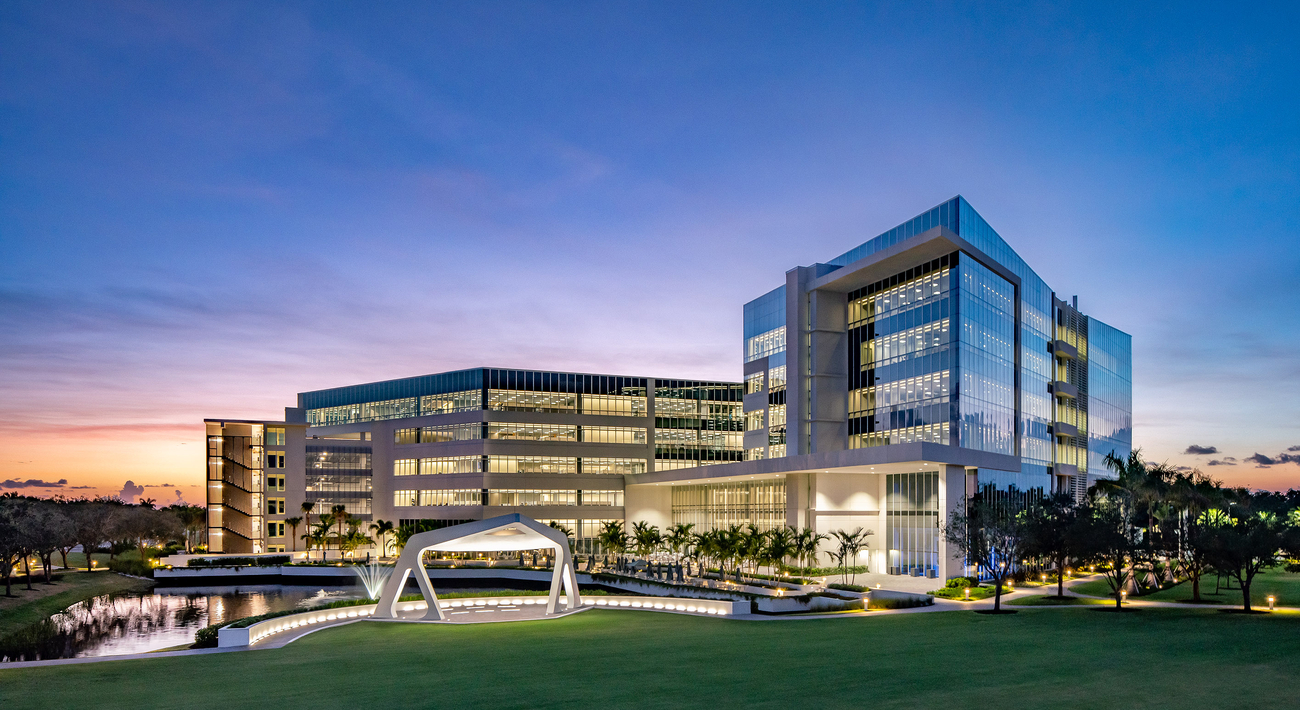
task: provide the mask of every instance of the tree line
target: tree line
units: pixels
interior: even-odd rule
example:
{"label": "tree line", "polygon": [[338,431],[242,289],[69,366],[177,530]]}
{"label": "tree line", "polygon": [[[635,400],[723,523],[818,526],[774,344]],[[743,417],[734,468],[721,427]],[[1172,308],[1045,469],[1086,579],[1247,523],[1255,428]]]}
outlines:
{"label": "tree line", "polygon": [[1193,602],[1201,601],[1201,579],[1209,573],[1237,581],[1242,593],[1244,610],[1251,611],[1250,588],[1257,574],[1267,569],[1282,566],[1300,573],[1300,489],[1283,494],[1228,487],[1199,471],[1179,471],[1167,465],[1144,462],[1139,449],[1123,459],[1111,454],[1105,461],[1117,477],[1098,480],[1081,502],[1068,495],[997,494],[989,489],[966,501],[963,513],[952,516],[941,532],[967,564],[978,568],[981,577],[996,583],[995,610],[999,610],[1002,587],[1008,578],[1034,568],[1049,571],[1056,577],[1058,597],[1064,593],[1064,577],[1070,568],[1094,567],[1103,573],[1118,608],[1127,590],[1146,591],[1175,580],[1189,583]]}
{"label": "tree line", "polygon": [[63,567],[69,567],[68,556],[78,545],[84,550],[87,569],[92,567],[91,553],[107,551],[111,559],[132,548],[138,551],[140,559],[122,567],[122,571],[142,573],[149,567],[147,561],[156,548],[170,547],[188,552],[197,544],[207,523],[203,507],[178,504],[159,509],[151,499],[143,499],[137,504],[128,504],[111,497],[69,499],[61,497],[37,498],[8,493],[0,496],[0,574],[4,577],[6,596],[12,596],[12,576],[21,567],[25,573],[27,588],[32,589],[32,558],[37,559],[46,583],[50,583],[55,554],[60,556]]}

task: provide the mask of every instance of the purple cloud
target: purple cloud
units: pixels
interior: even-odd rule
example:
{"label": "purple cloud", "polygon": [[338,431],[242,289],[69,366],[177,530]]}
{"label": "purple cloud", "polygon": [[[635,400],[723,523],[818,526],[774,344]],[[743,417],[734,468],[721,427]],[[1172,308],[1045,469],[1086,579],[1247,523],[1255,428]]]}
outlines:
{"label": "purple cloud", "polygon": [[1191,455],[1207,455],[1220,453],[1216,446],[1202,446],[1193,444],[1188,446],[1184,452],[1184,454]]}
{"label": "purple cloud", "polygon": [[131,502],[145,492],[144,487],[135,485],[131,480],[126,481],[122,490],[117,497],[124,502]]}
{"label": "purple cloud", "polygon": [[0,483],[0,487],[13,489],[30,487],[39,488],[57,488],[66,486],[68,479],[61,479],[56,482],[51,482],[38,479],[28,479],[25,481],[20,481],[13,479],[8,479]]}

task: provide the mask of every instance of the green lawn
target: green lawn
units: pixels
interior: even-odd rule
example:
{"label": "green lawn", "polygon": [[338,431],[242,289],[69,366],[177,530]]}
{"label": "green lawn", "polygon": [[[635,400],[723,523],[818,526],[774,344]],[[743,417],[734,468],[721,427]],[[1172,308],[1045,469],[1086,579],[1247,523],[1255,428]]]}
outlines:
{"label": "green lawn", "polygon": [[0,636],[30,624],[41,621],[66,608],[83,600],[108,593],[148,589],[152,584],[105,571],[92,573],[82,572],[65,572],[55,573],[62,579],[49,585],[44,584],[43,577],[33,579],[32,590],[28,591],[25,585],[13,584],[13,597],[5,597],[0,586]]}
{"label": "green lawn", "polygon": [[739,621],[641,612],[596,610],[550,621],[451,626],[363,622],[313,633],[283,649],[0,671],[0,697],[23,698],[23,707],[164,708],[469,708],[789,708],[941,708],[970,706],[1035,707],[1049,698],[1066,698],[1073,708],[1201,708],[1289,702],[1300,667],[1300,613],[1244,616],[1203,609],[1143,609],[1121,615],[1091,608],[1047,609],[1022,608],[1019,614],[995,617],[967,612],[905,614],[819,620]]}
{"label": "green lawn", "polygon": [[[1268,595],[1275,595],[1279,606],[1300,607],[1300,574],[1290,573],[1279,568],[1259,573],[1251,587],[1252,605],[1266,607]],[[1215,595],[1215,576],[1209,575],[1201,579],[1201,599],[1223,604],[1241,605],[1242,601],[1241,591],[1235,587],[1230,590],[1224,590]],[[1176,602],[1189,600],[1192,595],[1190,582],[1183,582],[1175,586],[1139,598],[1144,600]],[[1110,596],[1110,589],[1104,579],[1095,579],[1077,585],[1071,588],[1078,593],[1099,596]]]}
{"label": "green lawn", "polygon": [[1053,594],[1049,595],[1033,595],[1015,598],[1004,603],[1013,606],[1060,606],[1113,605],[1113,601],[1075,597],[1057,597]]}

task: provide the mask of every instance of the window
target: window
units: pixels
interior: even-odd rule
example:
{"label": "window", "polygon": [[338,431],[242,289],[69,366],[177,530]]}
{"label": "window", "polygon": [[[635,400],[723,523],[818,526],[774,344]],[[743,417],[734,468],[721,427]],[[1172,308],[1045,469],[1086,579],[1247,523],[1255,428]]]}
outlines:
{"label": "window", "polygon": [[456,490],[421,490],[419,494],[419,506],[476,506],[482,504],[481,489],[460,489]]}
{"label": "window", "polygon": [[283,475],[268,475],[266,490],[269,491],[285,491],[285,480],[287,478]]}
{"label": "window", "polygon": [[266,549],[268,553],[282,553],[286,551],[286,546],[282,544],[278,545],[268,545]]}
{"label": "window", "polygon": [[419,474],[424,475],[463,473],[483,472],[483,456],[456,456],[454,457],[437,457],[423,458],[419,460]]}
{"label": "window", "polygon": [[266,430],[266,445],[271,446],[285,446],[285,428],[269,427]]}
{"label": "window", "polygon": [[394,491],[394,506],[398,507],[466,506],[476,506],[482,504],[481,489],[459,489],[429,490],[400,490]]}
{"label": "window", "polygon": [[285,513],[285,498],[268,498],[266,500],[266,510],[268,515],[281,515]]}
{"label": "window", "polygon": [[394,461],[394,465],[393,476],[417,475],[418,471],[418,463],[416,459],[399,459]]}
{"label": "window", "polygon": [[409,444],[418,443],[419,439],[419,429],[415,428],[408,428],[404,429],[399,429],[394,432],[394,444]]}
{"label": "window", "polygon": [[607,474],[628,475],[644,473],[647,471],[647,461],[643,458],[593,458],[581,458],[581,473],[586,474]]}
{"label": "window", "polygon": [[575,490],[499,489],[491,489],[488,496],[488,506],[573,506],[578,504],[579,491]]}
{"label": "window", "polygon": [[268,537],[273,538],[280,538],[285,537],[285,531],[286,525],[284,522],[272,521],[267,524]]}
{"label": "window", "polygon": [[627,427],[582,426],[581,431],[581,439],[585,442],[596,443],[643,444],[647,443],[647,433],[645,428]]}
{"label": "window", "polygon": [[425,396],[421,398],[420,405],[421,414],[426,415],[482,410],[481,391],[477,390],[467,390],[443,394]]}
{"label": "window", "polygon": [[482,422],[467,423],[424,427],[419,430],[418,439],[419,443],[436,443],[449,441],[470,440],[482,439]]}
{"label": "window", "polygon": [[765,447],[757,447],[753,448],[745,449],[745,460],[762,460],[765,456]]}
{"label": "window", "polygon": [[768,374],[769,390],[774,390],[784,388],[786,384],[786,374],[787,372],[785,364],[781,366],[770,368]]}
{"label": "window", "polygon": [[643,417],[647,415],[647,398],[642,396],[604,395],[582,395],[582,414]]}
{"label": "window", "polygon": [[492,389],[488,393],[488,410],[500,411],[567,413],[577,413],[577,394],[521,391]]}
{"label": "window", "polygon": [[269,452],[266,457],[266,468],[271,469],[282,469],[286,467],[285,460],[285,454],[282,452]]}
{"label": "window", "polygon": [[764,383],[764,373],[759,371],[745,377],[745,394],[751,394],[762,392]]}
{"label": "window", "polygon": [[623,506],[623,491],[619,490],[584,490],[580,492],[580,504],[586,506],[610,506],[619,507]]}
{"label": "window", "polygon": [[578,427],[574,425],[543,424],[503,423],[489,423],[488,428],[488,439],[547,441],[578,441]]}
{"label": "window", "polygon": [[765,409],[760,409],[745,413],[746,431],[751,431],[764,428],[764,419]]}
{"label": "window", "polygon": [[577,457],[525,456],[494,456],[488,456],[488,471],[495,473],[547,473],[568,474],[577,473]]}
{"label": "window", "polygon": [[774,405],[770,407],[769,422],[769,428],[783,427],[786,423],[786,405]]}

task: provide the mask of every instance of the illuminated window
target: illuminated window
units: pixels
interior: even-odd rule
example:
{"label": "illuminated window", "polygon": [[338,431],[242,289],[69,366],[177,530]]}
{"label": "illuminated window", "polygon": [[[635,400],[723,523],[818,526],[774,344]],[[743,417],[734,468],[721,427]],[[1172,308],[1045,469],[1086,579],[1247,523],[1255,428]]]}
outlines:
{"label": "illuminated window", "polygon": [[582,426],[580,434],[582,441],[594,443],[641,444],[647,443],[647,432],[645,428],[633,427]]}
{"label": "illuminated window", "polygon": [[399,459],[394,461],[393,468],[393,476],[400,476],[415,475],[419,472],[418,465],[417,459]]}
{"label": "illuminated window", "polygon": [[764,384],[764,373],[760,371],[749,375],[745,379],[745,394],[751,394],[762,392]]}
{"label": "illuminated window", "polygon": [[594,458],[583,457],[581,461],[581,473],[586,474],[607,474],[628,475],[644,473],[647,471],[647,461],[643,458]]}
{"label": "illuminated window", "polygon": [[508,423],[493,423],[488,424],[488,439],[544,441],[578,441],[578,429],[576,425]]}
{"label": "illuminated window", "polygon": [[471,440],[477,440],[482,438],[482,423],[478,422],[423,427],[419,431],[417,440],[421,443],[435,443],[448,441]]}
{"label": "illuminated window", "polygon": [[269,427],[266,430],[266,445],[271,446],[285,446],[285,428]]}
{"label": "illuminated window", "polygon": [[482,456],[456,456],[454,457],[439,457],[423,458],[419,460],[419,474],[424,475],[481,472],[483,468]]}
{"label": "illuminated window", "polygon": [[745,413],[746,419],[746,430],[751,431],[764,428],[764,421],[765,409],[760,409]]}

